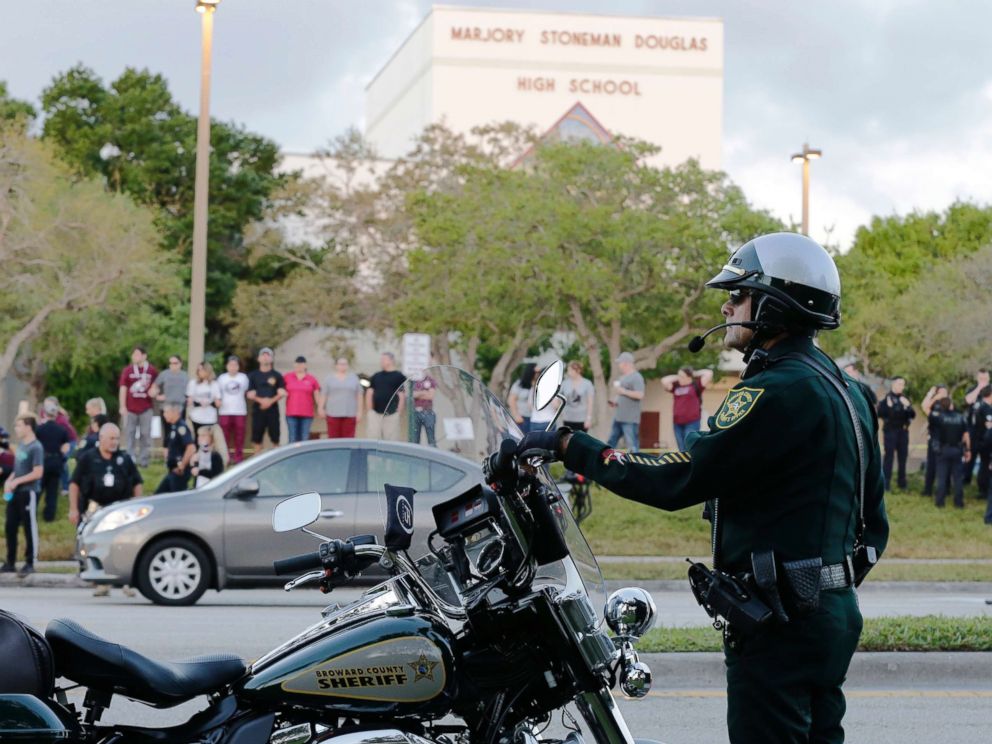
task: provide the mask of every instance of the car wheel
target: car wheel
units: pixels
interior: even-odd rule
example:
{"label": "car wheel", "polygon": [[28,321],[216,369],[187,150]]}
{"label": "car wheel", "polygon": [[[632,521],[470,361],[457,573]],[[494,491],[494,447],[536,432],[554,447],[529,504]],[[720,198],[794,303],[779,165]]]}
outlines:
{"label": "car wheel", "polygon": [[172,537],[155,542],[144,554],[138,566],[137,585],[142,594],[156,604],[178,606],[193,605],[210,585],[210,561],[205,552],[198,544],[188,538]]}

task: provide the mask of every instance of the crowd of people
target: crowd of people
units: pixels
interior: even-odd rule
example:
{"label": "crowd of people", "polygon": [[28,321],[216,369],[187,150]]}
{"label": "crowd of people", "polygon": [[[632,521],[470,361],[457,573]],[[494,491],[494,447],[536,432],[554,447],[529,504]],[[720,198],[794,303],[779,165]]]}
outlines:
{"label": "crowd of people", "polygon": [[[618,375],[612,385],[608,404],[614,411],[608,442],[611,448],[623,441],[628,450],[640,450],[640,428],[642,404],[646,389],[644,376],[636,370],[634,354],[622,351],[615,360]],[[703,392],[713,381],[713,371],[706,369],[698,371],[684,365],[675,373],[660,378],[663,389],[672,395],[673,433],[677,449],[684,450],[686,435],[701,428]],[[565,400],[561,423],[574,431],[589,431],[593,425],[595,389],[593,382],[584,376],[582,361],[570,361],[560,391]],[[524,433],[545,429],[557,412],[558,404],[553,404],[543,411],[532,410],[533,385],[541,370],[540,366],[530,363],[524,365],[521,376],[512,383],[507,403],[511,414]]]}
{"label": "crowd of people", "polygon": [[[433,379],[428,374],[408,383],[391,352],[381,353],[379,370],[365,381],[350,369],[348,358],[337,358],[333,371],[321,382],[308,371],[306,357],[296,356],[292,371],[282,374],[274,368],[274,350],[265,346],[258,351],[258,369],[245,373],[238,355],[227,356],[224,372],[218,376],[210,363],[200,362],[191,377],[176,354],[161,372],[149,361],[145,348],[136,345],[118,380],[120,427],[110,420],[103,398],[92,398],[84,404],[88,424],[82,436],[74,428],[69,415],[54,397],[46,398],[37,414],[23,410],[13,426],[19,445],[14,453],[8,432],[0,426],[0,475],[5,483],[7,556],[0,572],[14,572],[19,531],[24,531],[26,555],[20,574],[31,573],[38,546],[37,518],[54,521],[61,494],[68,495],[68,518],[74,525],[100,507],[143,494],[141,469],[149,467],[154,416],[160,414],[166,472],[154,493],[173,492],[201,486],[244,458],[249,413],[251,422],[250,441],[255,452],[280,445],[282,438],[279,404],[284,399],[288,443],[310,439],[315,416],[324,415],[328,438],[353,437],[364,418],[366,437],[398,439],[409,403],[417,440],[436,447]],[[992,386],[988,369],[981,369],[959,410],[945,384],[931,387],[919,405],[927,420],[928,441],[923,492],[942,509],[950,493],[954,507],[964,507],[964,486],[975,480],[979,499],[986,499],[985,524],[992,524]],[[910,426],[917,414],[902,377],[892,378],[887,392],[879,401],[853,364],[844,370],[860,383],[878,412],[883,450],[883,472],[886,488],[906,489]],[[614,412],[607,444],[637,451],[645,382],[630,351],[614,359],[618,374],[610,389],[609,405]],[[673,436],[678,450],[686,448],[686,437],[701,427],[703,391],[712,383],[713,371],[684,367],[660,379],[664,390],[672,395]],[[579,361],[569,362],[561,391],[565,401],[560,422],[574,431],[587,431],[593,426],[595,389]],[[557,413],[558,403],[541,410],[533,409],[533,387],[542,367],[529,362],[511,386],[507,402],[510,413],[523,431],[543,430]]]}
{"label": "crowd of people", "polygon": [[[934,498],[935,507],[943,508],[949,494],[955,508],[964,508],[964,487],[975,481],[977,488],[977,498],[987,502],[984,518],[985,524],[992,525],[992,505],[989,501],[989,489],[992,482],[992,386],[988,369],[979,369],[974,383],[964,396],[964,404],[958,407],[947,384],[930,387],[920,403],[920,408],[927,421],[927,448],[922,495]],[[895,487],[907,489],[906,465],[909,445],[909,428],[916,415],[916,409],[906,393],[906,379],[897,376],[891,381],[888,391],[877,404],[878,417],[882,428],[883,448],[883,472],[887,489],[892,489],[895,469]]]}
{"label": "crowd of people", "polygon": [[[184,368],[182,358],[174,354],[161,372],[149,360],[145,347],[134,346],[130,362],[118,376],[120,427],[110,419],[104,398],[95,397],[84,404],[88,424],[82,437],[73,426],[69,415],[54,397],[46,398],[37,414],[23,409],[13,425],[18,446],[12,448],[10,434],[0,426],[0,477],[4,482],[6,555],[0,573],[32,574],[39,548],[38,519],[54,522],[62,495],[68,499],[68,519],[74,526],[102,507],[144,494],[143,472],[151,463],[153,434],[161,436],[166,470],[154,493],[174,492],[202,486],[225,470],[226,461],[233,465],[244,460],[247,423],[251,420],[250,440],[255,453],[282,443],[280,401],[284,401],[288,443],[310,439],[314,417],[325,416],[328,437],[353,437],[364,415],[368,415],[368,436],[397,434],[405,400],[402,388],[407,378],[396,369],[395,355],[385,351],[381,357],[381,370],[364,383],[343,357],[336,360],[334,369],[321,384],[307,369],[306,357],[297,356],[292,370],[284,374],[274,369],[274,350],[265,346],[258,351],[258,369],[244,373],[239,356],[227,356],[224,372],[217,376],[210,362],[200,362],[191,376]],[[417,381],[413,395],[414,412],[430,443],[434,445],[433,392],[428,378]],[[24,564],[15,568],[20,532],[24,537]],[[96,592],[105,596],[106,586]]]}

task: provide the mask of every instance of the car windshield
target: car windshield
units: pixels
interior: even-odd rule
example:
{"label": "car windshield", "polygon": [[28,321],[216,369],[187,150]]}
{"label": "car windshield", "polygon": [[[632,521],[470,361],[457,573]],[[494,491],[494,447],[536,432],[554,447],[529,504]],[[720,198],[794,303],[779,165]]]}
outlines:
{"label": "car windshield", "polygon": [[[418,445],[428,452],[434,448],[454,454],[472,464],[469,470],[476,483],[483,483],[481,464],[506,439],[520,441],[522,433],[501,401],[478,378],[454,366],[432,366],[415,378],[408,379],[396,392],[384,411],[395,418],[392,426],[383,426],[381,441],[399,441]],[[597,612],[602,610],[605,600],[605,584],[596,559],[565,503],[560,511],[560,524],[571,556],[540,568],[536,583],[554,585],[567,592],[586,592]],[[425,546],[427,541],[414,538],[410,556],[421,568],[421,573],[445,597],[451,599],[449,581],[439,570],[436,560]],[[386,508],[384,485],[411,486],[416,484],[404,482],[403,473],[383,472],[375,478],[384,533]],[[431,529],[434,523],[430,499],[414,497],[414,529]],[[539,475],[554,494],[561,495],[546,468],[542,468]],[[474,484],[465,481],[463,492]]]}

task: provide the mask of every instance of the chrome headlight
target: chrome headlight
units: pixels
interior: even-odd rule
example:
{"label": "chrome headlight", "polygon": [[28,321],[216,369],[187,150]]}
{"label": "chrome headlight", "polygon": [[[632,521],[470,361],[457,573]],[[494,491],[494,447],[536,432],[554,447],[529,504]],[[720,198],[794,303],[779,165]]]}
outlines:
{"label": "chrome headlight", "polygon": [[100,519],[92,531],[98,533],[117,529],[140,520],[151,514],[153,510],[153,506],[146,504],[138,505],[126,505],[112,510]]}
{"label": "chrome headlight", "polygon": [[617,590],[609,596],[605,609],[605,618],[611,630],[618,636],[622,638],[639,638],[652,626],[655,617],[656,611],[652,597],[648,592],[638,587],[628,587]]}

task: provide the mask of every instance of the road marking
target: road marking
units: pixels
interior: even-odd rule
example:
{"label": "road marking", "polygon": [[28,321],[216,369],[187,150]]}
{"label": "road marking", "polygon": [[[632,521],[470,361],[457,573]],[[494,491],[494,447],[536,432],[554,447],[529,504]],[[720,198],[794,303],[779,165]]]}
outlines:
{"label": "road marking", "polygon": [[[992,698],[992,690],[849,690],[844,693],[848,699],[861,698]],[[703,689],[687,690],[661,690],[648,692],[648,696],[664,698],[725,698],[727,693],[723,690]],[[621,693],[615,692],[614,696],[620,699],[627,699]]]}

